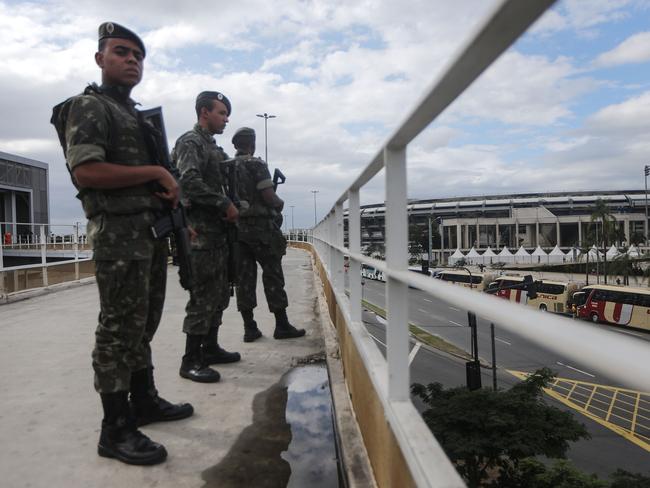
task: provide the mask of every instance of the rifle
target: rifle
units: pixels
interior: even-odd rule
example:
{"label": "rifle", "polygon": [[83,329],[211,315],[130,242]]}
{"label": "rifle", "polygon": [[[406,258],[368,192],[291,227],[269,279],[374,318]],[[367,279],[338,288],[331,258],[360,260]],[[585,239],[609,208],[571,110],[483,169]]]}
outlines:
{"label": "rifle", "polygon": [[[286,180],[285,176],[279,168],[275,168],[273,175],[273,179],[272,179],[274,191],[278,191],[277,190],[278,185],[284,184]],[[273,222],[276,226],[279,231],[281,232],[283,221],[283,217],[282,213],[278,211],[276,216],[273,218]]]}
{"label": "rifle", "polygon": [[[226,223],[226,233],[228,248],[227,277],[230,288],[230,296],[234,296],[234,291],[237,284],[239,254],[238,233],[238,226],[234,223]],[[239,211],[242,205],[237,189],[236,159],[228,159],[222,163],[226,179],[226,194]]]}
{"label": "rifle", "polygon": [[[170,208],[165,212],[161,214],[151,227],[151,231],[155,239],[171,238],[173,242],[172,248],[179,266],[180,286],[189,291],[193,285],[193,273],[190,256],[191,250],[190,239],[185,210],[180,201],[176,208]],[[156,163],[164,167],[178,180],[180,176],[178,169],[174,167],[170,159],[161,107],[151,109],[138,112],[140,125],[143,130],[147,146]],[[156,183],[155,191],[162,190]]]}

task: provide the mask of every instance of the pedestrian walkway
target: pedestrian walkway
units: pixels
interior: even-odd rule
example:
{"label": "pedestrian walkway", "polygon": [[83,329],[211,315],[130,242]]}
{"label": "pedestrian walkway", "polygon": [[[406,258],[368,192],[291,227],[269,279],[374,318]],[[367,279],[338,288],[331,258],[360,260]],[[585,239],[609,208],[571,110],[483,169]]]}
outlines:
{"label": "pedestrian walkway", "polygon": [[243,324],[233,301],[225,313],[220,335],[220,344],[230,351],[240,351],[242,362],[217,366],[223,378],[218,384],[199,384],[179,378],[178,371],[185,342],[181,327],[188,295],[178,284],[177,269],[170,266],[164,315],[153,344],[156,379],[161,396],[171,401],[189,401],[195,406],[195,416],[182,421],[153,424],[142,429],[150,437],[164,444],[169,452],[168,461],[155,467],[134,467],[96,456],[96,446],[100,430],[101,408],[99,397],[94,390],[90,356],[98,312],[98,293],[93,283],[0,306],[0,477],[0,485],[10,487],[182,487],[239,486],[222,478],[217,482],[214,467],[227,458],[240,470],[258,470],[258,462],[273,467],[273,460],[256,458],[243,449],[240,453],[232,446],[242,446],[242,434],[265,440],[253,431],[265,409],[274,406],[269,402],[283,376],[302,359],[313,357],[324,350],[320,324],[318,301],[309,254],[290,248],[283,262],[290,304],[288,315],[293,324],[307,330],[305,338],[277,341],[272,338],[274,323],[259,285],[256,320],[265,337],[253,343],[243,343]]}

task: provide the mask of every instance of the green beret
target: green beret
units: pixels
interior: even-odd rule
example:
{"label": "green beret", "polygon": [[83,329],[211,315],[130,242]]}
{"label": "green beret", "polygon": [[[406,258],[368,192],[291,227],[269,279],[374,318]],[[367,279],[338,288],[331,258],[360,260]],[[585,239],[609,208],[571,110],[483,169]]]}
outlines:
{"label": "green beret", "polygon": [[116,23],[110,22],[105,22],[99,26],[98,33],[98,42],[110,38],[121,38],[130,40],[138,45],[145,57],[146,53],[143,41],[132,31]]}
{"label": "green beret", "polygon": [[255,142],[256,135],[254,129],[247,127],[242,127],[236,131],[232,138],[232,143],[237,147],[238,141],[246,140],[246,142],[251,141]]}
{"label": "green beret", "polygon": [[226,106],[227,110],[227,115],[230,116],[231,112],[231,104],[229,100],[226,96],[219,92],[215,91],[204,91],[198,94],[196,100],[196,104],[197,112],[198,114],[198,108],[201,102],[203,102],[206,100],[216,100],[222,102]]}

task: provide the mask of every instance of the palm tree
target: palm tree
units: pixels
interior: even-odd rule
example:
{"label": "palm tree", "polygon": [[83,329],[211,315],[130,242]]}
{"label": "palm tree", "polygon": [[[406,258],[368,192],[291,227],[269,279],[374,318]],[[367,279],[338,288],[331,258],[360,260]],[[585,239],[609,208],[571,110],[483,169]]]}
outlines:
{"label": "palm tree", "polygon": [[[601,234],[605,253],[604,256],[603,270],[605,283],[607,283],[607,255],[606,255],[609,239],[614,233],[616,226],[616,218],[613,216],[609,207],[600,197],[595,204],[590,218],[591,222],[597,223],[600,221],[602,230]],[[597,249],[598,247],[598,243],[596,243]]]}

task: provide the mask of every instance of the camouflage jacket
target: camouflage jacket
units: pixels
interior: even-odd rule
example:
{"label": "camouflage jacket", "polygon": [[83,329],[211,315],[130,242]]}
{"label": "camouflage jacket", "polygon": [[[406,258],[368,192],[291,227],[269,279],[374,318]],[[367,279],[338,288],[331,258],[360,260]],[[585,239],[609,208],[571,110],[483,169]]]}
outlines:
{"label": "camouflage jacket", "polygon": [[[139,124],[135,102],[126,96],[119,87],[91,85],[80,95],[71,98],[54,108],[52,122],[56,128],[66,156],[66,163],[71,173],[78,166],[88,162],[106,162],[130,166],[150,165],[152,160]],[[82,189],[77,196],[81,200],[84,211],[88,219],[88,235],[93,245],[96,259],[145,259],[151,256],[154,244],[149,227],[155,218],[154,213],[163,209],[163,202],[155,196],[146,184],[116,189]]]}
{"label": "camouflage jacket", "polygon": [[261,194],[263,190],[273,187],[273,182],[267,165],[262,159],[247,155],[238,155],[233,160],[235,164],[237,180],[237,193],[241,203],[239,227],[239,232],[241,240],[264,240],[259,238],[264,233],[280,231],[274,222],[278,216],[277,211],[266,203]]}
{"label": "camouflage jacket", "polygon": [[180,182],[184,204],[186,205],[189,222],[198,235],[192,244],[195,249],[207,249],[226,245],[226,225],[223,219],[226,210],[231,203],[225,192],[225,179],[220,163],[229,158],[222,148],[218,146],[210,133],[199,125],[195,124],[194,128],[179,137],[172,152],[172,158],[180,173]]}

